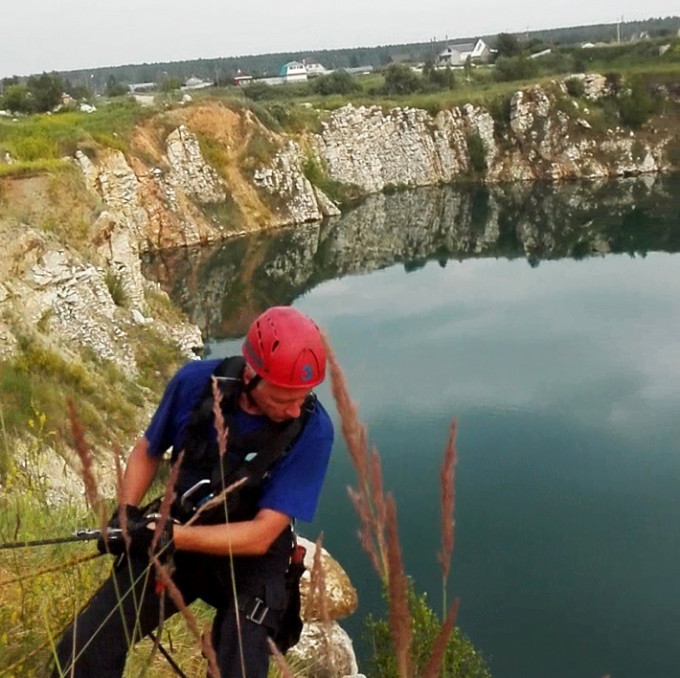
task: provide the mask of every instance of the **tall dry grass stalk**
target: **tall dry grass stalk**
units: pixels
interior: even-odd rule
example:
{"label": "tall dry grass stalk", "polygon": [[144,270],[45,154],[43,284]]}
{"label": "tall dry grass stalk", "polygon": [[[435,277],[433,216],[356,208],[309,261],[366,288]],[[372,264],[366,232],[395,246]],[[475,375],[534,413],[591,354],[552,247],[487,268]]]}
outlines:
{"label": "tall dry grass stalk", "polygon": [[[113,453],[116,476],[116,496],[118,508],[118,515],[123,537],[127,551],[129,551],[130,545],[130,540],[127,523],[127,514],[125,509],[124,488],[124,473],[120,458],[121,456],[119,447],[116,445],[113,449]],[[104,529],[105,533],[104,536],[106,539],[106,531],[107,527],[105,525]]]}
{"label": "tall dry grass stalk", "polygon": [[[224,418],[221,406],[223,396],[218,384],[217,380],[213,375],[212,380],[213,404],[213,410],[219,454],[221,461],[224,457],[227,449],[228,431]],[[225,469],[222,468],[223,474]]]}
{"label": "tall dry grass stalk", "polygon": [[325,594],[325,572],[323,564],[322,552],[323,546],[323,532],[321,532],[318,537],[315,543],[315,552],[312,567],[310,571],[310,584],[305,606],[305,616],[310,617],[314,616],[318,613],[319,618],[324,622],[329,620],[327,602]]}
{"label": "tall dry grass stalk", "polygon": [[74,449],[81,463],[80,471],[84,484],[86,499],[93,512],[104,530],[106,525],[106,511],[105,504],[99,493],[98,486],[94,470],[94,453],[85,440],[85,432],[77,417],[73,403],[70,399],[67,404]]}
{"label": "tall dry grass stalk", "polygon": [[454,515],[455,495],[455,466],[457,462],[457,453],[455,444],[457,429],[457,423],[455,419],[451,423],[447,444],[445,448],[440,474],[441,516],[442,548],[438,554],[438,560],[442,568],[442,579],[443,607],[442,620],[447,615],[447,587],[454,544],[455,519]]}
{"label": "tall dry grass stalk", "polygon": [[282,678],[295,678],[293,672],[286,661],[284,657],[272,639],[268,637],[268,642],[270,650],[281,673]]}
{"label": "tall dry grass stalk", "polygon": [[153,563],[156,569],[156,573],[157,579],[171,598],[184,617],[189,629],[196,639],[208,663],[208,673],[213,678],[220,678],[215,652],[211,642],[209,630],[202,632],[199,628],[196,618],[187,606],[180,591],[175,584],[167,570],[160,562],[157,557],[153,557]]}
{"label": "tall dry grass stalk", "polygon": [[323,336],[331,379],[331,390],[340,417],[342,434],[345,440],[351,461],[357,473],[358,489],[348,488],[350,499],[360,519],[359,540],[381,580],[386,586],[389,578],[389,562],[385,537],[386,525],[386,512],[380,460],[377,450],[373,449],[369,454],[367,429],[359,418],[357,406],[350,396],[346,380],[328,340]]}
{"label": "tall dry grass stalk", "polygon": [[[213,376],[212,381],[214,425],[218,448],[222,489],[219,495],[227,523],[229,522],[228,499],[229,488],[225,487],[226,464],[228,459],[226,455],[227,450],[228,430],[223,414],[221,405],[223,397],[222,391],[220,390],[217,378]],[[242,678],[246,678],[245,673],[245,660],[242,640],[241,619],[237,604],[235,604],[235,614]],[[233,600],[238,602],[238,593],[236,583],[234,562],[231,550],[231,543],[229,543],[229,552],[230,578],[232,590]],[[215,503],[217,498],[212,498]],[[194,517],[198,517],[197,513]]]}
{"label": "tall dry grass stalk", "polygon": [[421,675],[421,678],[437,678],[441,675],[446,675],[445,661],[448,642],[455,625],[460,600],[456,599],[449,610],[443,623],[439,634],[433,646],[432,653]]}
{"label": "tall dry grass stalk", "polygon": [[[398,533],[396,504],[392,495],[384,493],[380,456],[374,447],[369,455],[367,429],[360,421],[356,405],[350,397],[346,381],[328,341],[324,336],[331,379],[331,390],[340,416],[342,433],[358,477],[358,488],[349,488],[349,495],[360,520],[359,540],[387,588],[389,612],[389,625],[400,678],[412,678],[414,669],[412,652],[413,634],[413,622],[408,599],[408,579],[404,570]],[[446,607],[446,584],[449,575],[454,544],[454,511],[455,497],[454,488],[456,456],[455,437],[457,429],[455,419],[451,425],[440,473],[442,520],[442,547],[437,557],[442,567],[444,587],[444,609],[442,625],[420,678],[435,678],[446,670],[444,664],[448,643],[455,624],[459,601],[455,600],[447,612]]]}
{"label": "tall dry grass stalk", "polygon": [[155,524],[155,531],[150,550],[151,554],[155,554],[158,541],[166,527],[168,521],[172,521],[171,512],[171,508],[176,496],[176,486],[180,470],[184,457],[184,452],[181,451],[176,462],[171,468],[171,472],[166,485],[159,511],[159,517]]}
{"label": "tall dry grass stalk", "polygon": [[380,458],[376,449],[369,454],[366,427],[361,423],[355,403],[351,400],[345,378],[328,341],[324,338],[331,378],[331,388],[341,420],[341,430],[358,477],[358,488],[349,490],[349,494],[360,520],[359,539],[386,588],[388,596],[390,630],[396,655],[400,678],[411,678],[411,651],[413,622],[408,602],[408,582],[403,566],[398,536],[396,506],[392,496],[384,494]]}
{"label": "tall dry grass stalk", "polygon": [[413,633],[412,625],[412,619],[408,602],[408,581],[404,570],[397,528],[397,517],[396,506],[392,495],[388,494],[386,499],[387,521],[388,578],[389,620],[392,637],[400,678],[411,678],[411,649]]}
{"label": "tall dry grass stalk", "polygon": [[310,573],[310,585],[308,595],[305,606],[305,618],[313,618],[317,612],[318,616],[321,621],[321,627],[322,631],[321,636],[324,656],[331,658],[332,654],[329,642],[329,629],[330,619],[327,596],[325,571],[323,561],[323,532],[319,534],[315,544],[315,552],[312,567]]}
{"label": "tall dry grass stalk", "polygon": [[[208,674],[214,678],[219,678],[219,669],[209,630],[201,633],[196,618],[185,604],[182,594],[172,580],[171,564],[161,562],[162,553],[155,553],[159,538],[168,520],[172,520],[171,507],[176,495],[175,489],[183,457],[183,451],[173,466],[161,502],[150,551],[151,560],[146,572],[153,566],[156,573],[157,589],[160,595],[168,594],[184,617],[188,628],[195,638],[208,664]],[[81,463],[81,476],[83,480],[87,500],[93,511],[100,519],[103,531],[106,531],[105,505],[99,493],[94,470],[94,455],[85,440],[84,430],[77,417],[73,404],[69,403],[69,415],[72,432],[74,449]],[[129,539],[126,513],[124,509],[124,475],[120,462],[119,450],[114,450],[114,456],[117,480],[116,489],[121,527],[126,543],[129,549]],[[158,630],[161,630],[164,621],[161,614]],[[224,439],[226,445],[226,435]]]}

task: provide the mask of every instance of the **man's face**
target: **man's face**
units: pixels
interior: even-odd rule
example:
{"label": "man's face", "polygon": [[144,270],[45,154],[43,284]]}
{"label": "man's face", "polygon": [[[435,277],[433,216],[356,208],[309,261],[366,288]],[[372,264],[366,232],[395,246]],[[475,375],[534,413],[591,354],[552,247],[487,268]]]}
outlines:
{"label": "man's face", "polygon": [[251,393],[251,397],[263,414],[275,422],[283,422],[300,416],[303,404],[311,389],[296,389],[282,388],[262,379]]}

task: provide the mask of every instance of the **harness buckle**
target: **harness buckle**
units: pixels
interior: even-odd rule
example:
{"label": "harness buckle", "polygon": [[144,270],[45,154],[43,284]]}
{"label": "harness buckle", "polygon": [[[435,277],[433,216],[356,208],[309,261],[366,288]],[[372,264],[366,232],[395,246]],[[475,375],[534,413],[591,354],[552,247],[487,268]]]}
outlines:
{"label": "harness buckle", "polygon": [[260,626],[264,621],[269,610],[264,601],[257,597],[254,600],[254,605],[251,611],[245,615],[248,620]]}

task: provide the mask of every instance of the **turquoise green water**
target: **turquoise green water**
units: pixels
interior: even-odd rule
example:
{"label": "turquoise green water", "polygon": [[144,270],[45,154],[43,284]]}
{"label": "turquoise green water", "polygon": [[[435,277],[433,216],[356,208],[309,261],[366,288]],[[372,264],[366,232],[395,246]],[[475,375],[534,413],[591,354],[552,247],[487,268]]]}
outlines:
{"label": "turquoise green water", "polygon": [[[498,198],[469,198],[466,221],[447,220],[446,200],[429,192],[416,210],[413,196],[395,196],[397,210],[369,205],[302,244],[291,233],[277,236],[240,305],[199,312],[214,355],[230,354],[239,344],[240,326],[264,303],[291,303],[316,318],[328,331],[372,440],[382,455],[386,487],[395,494],[406,567],[437,609],[440,600],[438,467],[452,416],[459,422],[456,486],[456,540],[449,594],[461,597],[459,624],[488,659],[495,678],[579,678],[609,674],[614,678],[658,678],[676,675],[680,659],[680,534],[680,386],[680,186],[676,178],[657,183],[578,187],[512,199],[514,213]],[[379,585],[356,541],[357,524],[345,492],[354,479],[341,442],[337,443],[317,521],[301,530],[313,539],[323,529],[327,546],[347,569],[360,594],[360,611],[344,623],[363,658],[362,615],[380,609]],[[221,269],[234,282],[251,246],[241,242],[203,261],[204,291]],[[426,234],[403,214],[427,213]],[[377,224],[389,235],[379,241],[369,239]],[[574,194],[591,198],[583,208],[573,208]],[[287,274],[286,258],[294,260],[297,277]],[[325,385],[319,395],[333,409]]]}

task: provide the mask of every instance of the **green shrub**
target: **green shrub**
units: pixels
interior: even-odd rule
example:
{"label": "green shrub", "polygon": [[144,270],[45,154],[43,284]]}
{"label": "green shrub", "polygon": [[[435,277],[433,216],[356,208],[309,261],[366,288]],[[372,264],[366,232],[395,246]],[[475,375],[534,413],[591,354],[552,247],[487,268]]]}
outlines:
{"label": "green shrub", "polygon": [[[408,594],[408,602],[413,621],[413,636],[412,651],[414,674],[420,675],[432,654],[434,643],[441,628],[441,623],[428,604],[426,594],[416,594],[412,581],[409,581]],[[439,675],[443,678],[490,678],[491,674],[485,661],[459,628],[455,628],[448,641],[442,669]],[[375,618],[369,615],[366,624],[370,644],[373,649],[367,673],[372,678],[399,678],[396,655],[392,643],[388,620]]]}
{"label": "green shrub", "polygon": [[317,78],[312,82],[311,87],[314,92],[321,95],[326,96],[333,94],[340,94],[345,95],[361,91],[361,87],[355,79],[350,74],[343,70],[339,70]]}
{"label": "green shrub", "polygon": [[383,87],[384,93],[388,95],[401,95],[414,93],[422,89],[422,77],[410,68],[406,66],[398,64],[391,64],[385,72],[385,79]]}
{"label": "green shrub", "polygon": [[496,79],[500,81],[506,81],[527,80],[533,78],[538,74],[539,68],[537,61],[525,56],[516,56],[514,57],[499,57],[495,64],[495,71]]}
{"label": "green shrub", "polygon": [[229,191],[227,191],[225,198],[222,202],[203,204],[202,208],[205,214],[216,224],[223,227],[228,231],[237,232],[241,229],[244,220],[243,215],[239,206]]}
{"label": "green shrub", "polygon": [[244,169],[250,170],[270,164],[278,151],[279,147],[272,137],[259,129],[255,129],[251,135],[249,140],[242,154],[241,164]]}
{"label": "green shrub", "polygon": [[511,95],[508,94],[496,96],[487,103],[487,108],[494,121],[494,135],[497,140],[500,140],[509,128],[511,111]]}
{"label": "green shrub", "polygon": [[435,68],[432,62],[428,62],[423,68],[423,80],[435,89],[446,89],[453,90],[457,85],[456,77],[453,70],[448,66],[443,69],[439,69]]}
{"label": "green shrub", "polygon": [[360,189],[356,186],[342,183],[332,179],[320,163],[312,156],[308,156],[303,163],[302,169],[305,176],[310,182],[314,186],[318,188],[328,197],[339,206],[341,207],[357,201],[363,195]]}
{"label": "green shrub", "polygon": [[635,139],[632,145],[631,154],[634,160],[639,163],[643,160],[646,154],[646,147],[639,139]]}
{"label": "green shrub", "polygon": [[474,175],[485,175],[488,168],[486,157],[486,147],[484,142],[480,135],[475,132],[466,135],[466,142],[468,153],[470,160],[470,167]]}
{"label": "green shrub", "polygon": [[619,99],[619,111],[621,122],[633,129],[639,129],[648,120],[654,109],[654,103],[644,84],[640,79],[636,79],[631,83],[631,87],[629,91],[621,95]]}
{"label": "green shrub", "polygon": [[265,105],[261,105],[254,101],[248,101],[246,104],[246,108],[252,112],[265,127],[274,132],[279,133],[283,131],[281,124]]}
{"label": "green shrub", "polygon": [[67,90],[67,83],[57,74],[44,74],[30,76],[25,83],[15,83],[8,85],[0,98],[0,107],[16,113],[26,113],[47,112],[60,105],[62,93]]}
{"label": "green shrub", "polygon": [[566,79],[565,84],[566,88],[569,95],[575,98],[583,97],[585,91],[584,82],[582,78],[573,77]]}
{"label": "green shrub", "polygon": [[111,98],[124,96],[129,93],[129,86],[117,80],[113,74],[110,74],[107,80],[105,92],[106,96]]}
{"label": "green shrub", "polygon": [[15,113],[28,113],[32,112],[31,100],[28,89],[25,84],[15,84],[6,86],[0,99],[0,109],[6,110]]}
{"label": "green shrub", "polygon": [[666,156],[671,166],[677,169],[680,169],[680,139],[676,138],[667,145],[666,150]]}
{"label": "green shrub", "polygon": [[386,183],[383,188],[383,193],[387,195],[392,195],[406,190],[410,187],[404,183]]}
{"label": "green shrub", "polygon": [[615,95],[620,93],[622,87],[623,79],[621,73],[616,71],[610,71],[605,74],[605,86],[608,92]]}
{"label": "green shrub", "polygon": [[105,276],[105,280],[110,296],[115,304],[120,307],[126,307],[128,300],[122,276],[111,269],[107,269]]}
{"label": "green shrub", "polygon": [[38,112],[46,112],[52,110],[61,103],[61,95],[65,92],[67,87],[65,82],[62,77],[55,73],[49,74],[43,73],[40,75],[33,75],[28,78],[27,83],[27,87],[31,95],[32,110]]}

